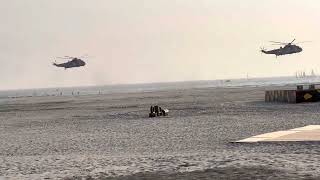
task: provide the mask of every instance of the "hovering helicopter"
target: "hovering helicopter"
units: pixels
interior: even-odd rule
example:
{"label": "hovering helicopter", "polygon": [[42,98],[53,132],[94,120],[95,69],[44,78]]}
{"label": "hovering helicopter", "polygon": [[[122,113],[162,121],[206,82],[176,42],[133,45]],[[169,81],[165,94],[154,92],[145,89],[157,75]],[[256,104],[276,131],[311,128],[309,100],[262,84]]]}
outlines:
{"label": "hovering helicopter", "polygon": [[79,58],[75,57],[66,56],[62,57],[58,57],[56,58],[63,59],[69,59],[69,61],[64,63],[56,64],[58,63],[53,63],[54,66],[60,67],[64,67],[65,69],[70,68],[85,66],[87,64],[84,61]]}
{"label": "hovering helicopter", "polygon": [[[270,41],[271,43],[275,43],[272,45],[284,45],[284,47],[279,47],[281,48],[270,50],[266,50],[262,48],[261,47],[261,52],[267,54],[273,54],[277,56],[285,55],[289,54],[298,53],[302,52],[303,49],[297,45],[295,44],[300,44],[298,43],[294,44],[292,43],[296,40],[294,39],[289,43],[280,42],[274,41]],[[305,42],[300,42],[300,43],[304,43]],[[304,41],[306,42],[308,41]]]}

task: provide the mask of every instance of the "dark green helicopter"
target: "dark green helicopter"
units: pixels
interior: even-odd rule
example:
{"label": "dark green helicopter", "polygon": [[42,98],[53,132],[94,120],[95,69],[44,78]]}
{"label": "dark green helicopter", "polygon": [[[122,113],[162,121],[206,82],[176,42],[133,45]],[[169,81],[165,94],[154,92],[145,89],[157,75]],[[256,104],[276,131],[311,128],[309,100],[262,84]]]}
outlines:
{"label": "dark green helicopter", "polygon": [[86,61],[85,63],[82,59],[75,57],[66,56],[62,57],[58,57],[56,58],[63,59],[69,59],[69,61],[64,63],[61,63],[59,64],[55,62],[55,63],[52,64],[57,67],[61,67],[66,68],[64,69],[71,68],[84,66],[86,65]]}
{"label": "dark green helicopter", "polygon": [[277,56],[275,57],[279,56],[291,54],[298,53],[302,52],[303,49],[299,46],[295,44],[298,44],[308,42],[310,41],[301,42],[294,44],[292,43],[296,40],[294,39],[289,43],[280,42],[274,41],[270,41],[271,43],[275,43],[272,45],[284,45],[283,47],[281,46],[280,48],[271,50],[266,50],[263,48],[261,48],[261,52],[265,54],[273,54]]}

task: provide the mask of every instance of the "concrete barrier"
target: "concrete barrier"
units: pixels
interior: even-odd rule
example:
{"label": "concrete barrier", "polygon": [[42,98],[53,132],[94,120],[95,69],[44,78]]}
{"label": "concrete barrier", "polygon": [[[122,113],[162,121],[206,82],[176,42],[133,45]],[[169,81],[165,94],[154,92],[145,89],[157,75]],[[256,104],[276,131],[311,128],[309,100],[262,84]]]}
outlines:
{"label": "concrete barrier", "polygon": [[265,94],[265,102],[279,102],[294,103],[311,102],[315,102],[320,101],[320,89],[315,89],[311,88],[307,90],[300,89],[298,88],[300,90],[274,90],[266,91]]}
{"label": "concrete barrier", "polygon": [[270,91],[266,91],[265,94],[265,101],[268,102],[281,102],[292,103],[296,103],[296,90],[272,90]]}

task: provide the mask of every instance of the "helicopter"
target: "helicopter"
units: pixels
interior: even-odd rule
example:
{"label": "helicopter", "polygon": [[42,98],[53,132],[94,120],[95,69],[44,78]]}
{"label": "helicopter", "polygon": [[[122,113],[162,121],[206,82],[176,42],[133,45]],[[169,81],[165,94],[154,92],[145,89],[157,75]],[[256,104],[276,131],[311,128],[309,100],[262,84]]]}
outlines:
{"label": "helicopter", "polygon": [[64,67],[65,69],[70,68],[85,66],[86,64],[82,59],[75,57],[65,56],[63,57],[58,57],[56,58],[63,59],[69,59],[69,61],[64,63],[57,64],[55,61],[53,64],[55,66],[60,67]]}
{"label": "helicopter", "polygon": [[[299,43],[293,44],[293,42],[297,39],[293,39],[290,43],[279,42],[275,41],[270,41],[271,43],[275,43],[272,45],[284,45],[284,47],[281,47],[277,49],[270,50],[266,50],[263,48],[261,48],[261,52],[265,54],[272,54],[276,55],[276,57],[278,56],[291,54],[298,53],[302,52],[303,49],[299,46],[295,44],[299,44]],[[304,43],[305,42],[300,42],[300,43]],[[304,41],[306,42],[308,41]]]}

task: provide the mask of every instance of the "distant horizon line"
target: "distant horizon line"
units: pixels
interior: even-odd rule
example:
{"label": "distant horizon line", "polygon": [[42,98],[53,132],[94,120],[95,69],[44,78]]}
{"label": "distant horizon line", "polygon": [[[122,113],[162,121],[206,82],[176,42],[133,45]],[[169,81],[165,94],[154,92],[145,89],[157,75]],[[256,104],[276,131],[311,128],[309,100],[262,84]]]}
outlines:
{"label": "distant horizon line", "polygon": [[184,81],[180,80],[174,81],[168,81],[150,82],[124,83],[107,84],[99,85],[89,85],[71,86],[64,86],[56,87],[58,86],[48,87],[43,87],[25,88],[14,88],[4,89],[0,89],[0,91],[9,91],[26,90],[45,89],[50,89],[69,88],[80,88],[93,87],[97,87],[102,86],[100,87],[107,86],[116,86],[135,85],[141,85],[156,84],[175,83],[192,82],[211,81],[219,81],[234,80],[253,79],[272,78],[277,78],[290,77],[295,78],[294,76],[290,76],[286,75],[287,76],[267,76],[255,77],[251,77],[233,78],[214,79],[208,80],[190,80]]}

